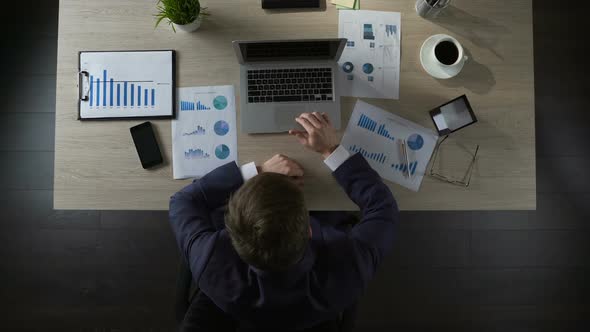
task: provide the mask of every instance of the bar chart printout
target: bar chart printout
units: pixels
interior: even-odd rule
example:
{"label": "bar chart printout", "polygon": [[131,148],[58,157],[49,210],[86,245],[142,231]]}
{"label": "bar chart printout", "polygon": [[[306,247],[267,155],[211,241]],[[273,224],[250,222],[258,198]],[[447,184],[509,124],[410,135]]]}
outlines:
{"label": "bar chart printout", "polygon": [[383,153],[369,152],[362,148],[355,145],[349,147],[349,151],[361,153],[365,158],[382,164],[386,162],[387,156]]}
{"label": "bar chart printout", "polygon": [[192,111],[196,110],[194,102],[186,101],[180,101],[180,111]]}
{"label": "bar chart printout", "polygon": [[404,163],[398,164],[391,164],[391,168],[397,171],[402,172],[404,173],[409,171],[410,176],[415,174],[418,163],[419,162],[415,161],[408,164]]}
{"label": "bar chart printout", "polygon": [[[437,134],[432,130],[421,126],[391,113],[359,100],[356,104],[345,132],[341,143],[349,152],[361,154],[371,166],[383,178],[418,192],[438,138]],[[407,160],[402,149],[402,141],[406,142]]]}
{"label": "bar chart printout", "polygon": [[187,132],[185,132],[181,135],[183,136],[200,135],[205,135],[207,132],[205,128],[199,125],[194,130]]}
{"label": "bar chart printout", "polygon": [[179,111],[177,119],[172,121],[173,175],[175,179],[182,179],[192,177],[200,177],[225,163],[237,160],[237,144],[235,95],[233,86],[207,86],[203,87],[189,87],[177,89],[178,102],[177,106]]}
{"label": "bar chart printout", "polygon": [[390,134],[388,128],[387,130],[386,124],[380,124],[364,114],[361,114],[357,125],[362,128],[369,130],[367,131],[375,132],[379,135],[394,141],[395,137]]}
{"label": "bar chart printout", "polygon": [[180,111],[206,111],[211,110],[211,107],[209,107],[203,104],[200,100],[194,101],[182,101],[181,99],[179,106]]}
{"label": "bar chart printout", "polygon": [[[143,108],[156,108],[156,87],[143,88],[139,85],[137,87],[137,100],[128,100],[128,87],[134,88],[136,84],[142,84],[144,86],[153,86],[155,82],[123,81],[119,81],[112,77],[108,78],[108,71],[103,69],[102,79],[90,74],[89,85],[90,83],[89,94],[89,107],[97,109],[103,108],[124,107],[140,107],[142,104],[141,99],[142,91],[144,96]],[[135,94],[131,91],[131,98],[135,99]],[[103,92],[101,101],[101,81]],[[108,94],[108,103],[107,101]]]}
{"label": "bar chart printout", "polygon": [[153,117],[172,116],[174,108],[173,93],[173,75],[172,71],[173,51],[151,51],[149,52],[81,52],[80,57],[80,69],[87,74],[87,79],[82,81],[83,89],[87,94],[87,101],[80,101],[80,119],[101,118],[134,117]]}

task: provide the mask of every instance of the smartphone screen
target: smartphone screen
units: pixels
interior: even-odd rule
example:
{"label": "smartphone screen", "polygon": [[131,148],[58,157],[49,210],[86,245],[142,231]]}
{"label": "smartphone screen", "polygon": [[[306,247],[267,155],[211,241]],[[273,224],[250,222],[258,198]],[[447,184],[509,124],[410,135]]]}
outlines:
{"label": "smartphone screen", "polygon": [[162,156],[152,126],[150,122],[146,122],[131,128],[130,129],[131,134],[137,151],[143,168],[145,169],[162,163]]}

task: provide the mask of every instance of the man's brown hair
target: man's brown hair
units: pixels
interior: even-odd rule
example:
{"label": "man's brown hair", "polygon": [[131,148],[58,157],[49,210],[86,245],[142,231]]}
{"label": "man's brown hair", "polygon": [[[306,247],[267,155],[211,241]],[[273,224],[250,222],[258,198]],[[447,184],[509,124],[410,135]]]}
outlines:
{"label": "man's brown hair", "polygon": [[225,218],[226,226],[233,245],[240,257],[247,263],[259,269],[272,271],[283,270],[295,264],[303,255],[309,240],[309,216],[305,204],[303,193],[299,187],[287,176],[274,173],[262,173],[248,181],[231,197],[228,206],[228,211]]}

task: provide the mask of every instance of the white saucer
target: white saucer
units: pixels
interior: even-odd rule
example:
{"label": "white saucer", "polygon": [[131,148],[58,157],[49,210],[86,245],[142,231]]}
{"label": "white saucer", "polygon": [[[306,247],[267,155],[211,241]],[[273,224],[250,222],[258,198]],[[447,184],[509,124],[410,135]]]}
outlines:
{"label": "white saucer", "polygon": [[439,62],[434,59],[433,53],[433,49],[436,44],[442,39],[449,36],[442,34],[438,34],[430,37],[424,42],[421,48],[420,53],[420,59],[422,66],[427,73],[432,76],[438,79],[448,79],[458,75],[464,66],[464,62],[457,66],[450,67],[441,65]]}

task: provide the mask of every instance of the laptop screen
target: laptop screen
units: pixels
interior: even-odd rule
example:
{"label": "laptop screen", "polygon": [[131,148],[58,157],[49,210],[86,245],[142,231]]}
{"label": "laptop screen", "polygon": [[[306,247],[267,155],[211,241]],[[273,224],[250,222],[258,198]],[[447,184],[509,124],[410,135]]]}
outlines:
{"label": "laptop screen", "polygon": [[289,60],[329,60],[334,59],[339,55],[338,53],[341,43],[341,39],[328,39],[326,40],[318,40],[272,41],[250,42],[239,42],[239,46],[240,52],[245,63],[252,62],[291,61]]}

